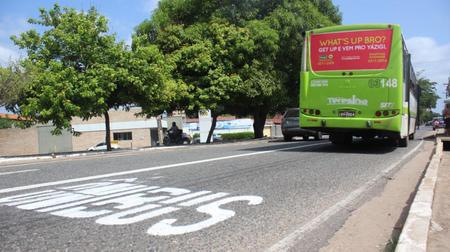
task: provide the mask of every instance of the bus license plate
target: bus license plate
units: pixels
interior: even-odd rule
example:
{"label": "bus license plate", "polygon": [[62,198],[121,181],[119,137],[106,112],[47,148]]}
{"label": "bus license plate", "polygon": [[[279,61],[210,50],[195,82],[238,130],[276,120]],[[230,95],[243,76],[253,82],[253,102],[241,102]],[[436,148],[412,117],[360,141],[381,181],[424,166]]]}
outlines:
{"label": "bus license plate", "polygon": [[353,111],[340,111],[339,114],[340,117],[355,117],[355,112]]}

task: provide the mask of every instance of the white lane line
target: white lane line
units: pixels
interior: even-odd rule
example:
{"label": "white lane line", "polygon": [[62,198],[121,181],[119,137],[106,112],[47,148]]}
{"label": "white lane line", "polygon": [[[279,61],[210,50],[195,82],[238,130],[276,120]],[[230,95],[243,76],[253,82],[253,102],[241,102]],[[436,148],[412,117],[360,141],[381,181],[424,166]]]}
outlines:
{"label": "white lane line", "polygon": [[30,170],[25,170],[10,172],[6,172],[0,173],[0,176],[13,174],[22,173],[37,171],[40,169],[28,169]]}
{"label": "white lane line", "polygon": [[414,149],[413,149],[397,161],[384,170],[374,178],[366,183],[362,186],[349,194],[348,196],[331,207],[322,212],[322,213],[304,225],[300,227],[275,244],[270,247],[267,251],[273,252],[274,251],[288,251],[309,232],[318,228],[322,224],[328,220],[343,209],[347,209],[351,203],[352,203],[360,196],[366,191],[376,184],[380,179],[388,174],[397,166],[418,150],[423,144],[423,139]]}
{"label": "white lane line", "polygon": [[110,173],[106,174],[84,177],[79,178],[56,181],[16,187],[1,189],[0,193],[6,193],[25,190],[64,184],[85,181],[126,175],[157,170],[159,170],[177,167],[193,165],[204,163],[212,162],[236,158],[260,155],[282,151],[305,148],[309,147],[330,144],[327,142],[292,147],[282,148],[274,150],[254,152],[248,153],[208,159],[186,162],[174,164],[158,166],[138,169],[121,172]]}

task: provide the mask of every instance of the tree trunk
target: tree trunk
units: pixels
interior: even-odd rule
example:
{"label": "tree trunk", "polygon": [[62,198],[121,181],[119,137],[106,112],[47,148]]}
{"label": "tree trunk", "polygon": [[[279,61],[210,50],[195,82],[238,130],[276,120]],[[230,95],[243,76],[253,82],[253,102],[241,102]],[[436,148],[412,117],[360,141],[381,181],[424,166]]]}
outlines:
{"label": "tree trunk", "polygon": [[253,114],[254,120],[253,127],[254,131],[254,135],[255,139],[262,138],[264,137],[264,132],[263,134],[266,118],[266,117],[268,113],[264,110],[258,110]]}
{"label": "tree trunk", "polygon": [[212,136],[213,138],[213,133],[215,129],[217,121],[217,119],[218,115],[214,114],[212,116],[212,123],[209,131],[208,136],[206,143],[210,143],[211,141]]}
{"label": "tree trunk", "polygon": [[111,145],[110,127],[110,120],[109,115],[107,110],[104,114],[105,120],[105,125],[106,131],[105,142],[107,146],[107,151],[111,151],[112,150]]}

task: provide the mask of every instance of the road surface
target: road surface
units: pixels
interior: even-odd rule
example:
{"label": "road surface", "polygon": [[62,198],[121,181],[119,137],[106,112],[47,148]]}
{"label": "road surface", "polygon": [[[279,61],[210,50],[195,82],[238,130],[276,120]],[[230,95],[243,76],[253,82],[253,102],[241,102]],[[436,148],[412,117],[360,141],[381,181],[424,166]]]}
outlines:
{"label": "road surface", "polygon": [[384,177],[398,169],[403,161],[408,159],[423,148],[422,140],[411,141],[408,148],[395,148],[388,144],[377,142],[370,144],[358,142],[349,147],[336,146],[326,141],[297,141],[289,142],[264,140],[228,144],[202,145],[92,156],[83,158],[0,166],[0,251],[47,251],[52,250],[87,251],[252,251],[273,250],[312,251],[321,248],[348,216],[353,209],[374,195],[382,188]]}

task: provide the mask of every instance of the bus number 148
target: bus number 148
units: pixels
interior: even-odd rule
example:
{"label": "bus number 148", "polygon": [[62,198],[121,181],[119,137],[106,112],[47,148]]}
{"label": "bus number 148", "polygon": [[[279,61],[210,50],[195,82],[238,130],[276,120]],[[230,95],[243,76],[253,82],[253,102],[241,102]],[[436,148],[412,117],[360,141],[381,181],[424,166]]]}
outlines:
{"label": "bus number 148", "polygon": [[386,79],[370,79],[369,82],[369,88],[397,88],[398,86],[398,82],[396,78],[390,78]]}

